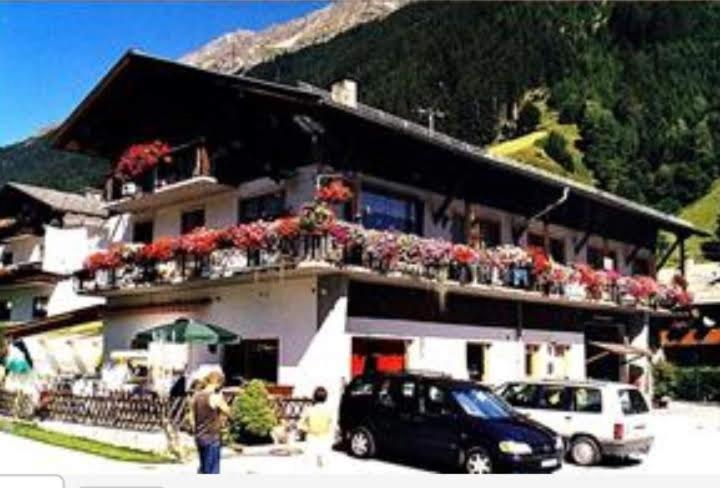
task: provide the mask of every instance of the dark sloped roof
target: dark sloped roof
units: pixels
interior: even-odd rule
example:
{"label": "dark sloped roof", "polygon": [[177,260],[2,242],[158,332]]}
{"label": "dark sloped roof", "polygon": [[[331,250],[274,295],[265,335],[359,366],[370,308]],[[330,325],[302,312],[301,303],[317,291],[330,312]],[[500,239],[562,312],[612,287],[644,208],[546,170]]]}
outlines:
{"label": "dark sloped roof", "polygon": [[239,75],[220,74],[169,60],[147,55],[136,51],[129,51],[108,73],[62,125],[56,134],[53,147],[73,151],[74,138],[82,137],[86,146],[83,150],[89,154],[104,150],[103,142],[92,136],[92,127],[87,125],[83,118],[92,119],[92,114],[88,115],[99,104],[98,100],[104,96],[111,86],[124,72],[138,72],[151,69],[163,72],[165,80],[192,79],[194,84],[190,85],[194,90],[216,89],[221,85],[231,85],[289,103],[302,103],[306,107],[313,107],[322,112],[337,114],[363,121],[368,124],[457,155],[480,166],[485,166],[530,182],[537,182],[547,188],[569,189],[571,194],[604,207],[634,215],[663,229],[683,235],[709,235],[689,222],[674,216],[565,177],[506,158],[491,155],[483,148],[470,144],[375,108],[360,104],[353,108],[333,101],[327,91],[305,84],[293,87]]}
{"label": "dark sloped roof", "polygon": [[14,182],[10,182],[5,185],[10,187],[34,199],[39,201],[56,210],[63,212],[103,217],[108,214],[104,209],[101,201],[95,198],[75,193],[61,191],[44,187]]}

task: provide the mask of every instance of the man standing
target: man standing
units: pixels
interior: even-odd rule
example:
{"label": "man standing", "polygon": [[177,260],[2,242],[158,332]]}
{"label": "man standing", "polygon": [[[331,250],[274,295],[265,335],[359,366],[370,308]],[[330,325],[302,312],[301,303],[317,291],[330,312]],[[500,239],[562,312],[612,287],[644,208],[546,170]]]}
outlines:
{"label": "man standing", "polygon": [[209,373],[203,381],[203,388],[194,395],[191,403],[193,428],[200,461],[199,474],[220,474],[221,435],[223,420],[223,416],[230,416],[230,408],[224,399],[220,391],[224,381],[222,373],[214,371]]}

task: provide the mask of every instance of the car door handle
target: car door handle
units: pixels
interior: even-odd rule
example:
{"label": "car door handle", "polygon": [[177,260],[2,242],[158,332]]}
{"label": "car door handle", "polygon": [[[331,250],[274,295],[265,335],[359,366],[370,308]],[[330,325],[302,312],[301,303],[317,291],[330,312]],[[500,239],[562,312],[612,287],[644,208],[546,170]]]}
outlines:
{"label": "car door handle", "polygon": [[572,420],[572,417],[568,415],[563,417],[565,418],[564,419],[569,421]]}

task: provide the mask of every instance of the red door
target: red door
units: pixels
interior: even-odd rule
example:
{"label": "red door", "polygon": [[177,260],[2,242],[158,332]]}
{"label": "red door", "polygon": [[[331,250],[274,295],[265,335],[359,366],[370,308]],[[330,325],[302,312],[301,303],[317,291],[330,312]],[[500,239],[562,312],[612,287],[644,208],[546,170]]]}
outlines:
{"label": "red door", "polygon": [[363,373],[365,369],[372,366],[368,360],[374,360],[375,364],[375,369],[379,372],[399,372],[405,370],[405,360],[406,350],[405,341],[401,340],[360,338],[352,338],[352,345],[351,373],[353,377],[357,376]]}

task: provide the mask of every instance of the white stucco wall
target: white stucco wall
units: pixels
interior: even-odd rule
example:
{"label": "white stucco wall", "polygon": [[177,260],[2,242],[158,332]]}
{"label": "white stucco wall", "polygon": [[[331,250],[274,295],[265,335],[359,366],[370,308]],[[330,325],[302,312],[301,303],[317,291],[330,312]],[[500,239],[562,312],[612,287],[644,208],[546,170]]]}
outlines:
{"label": "white stucco wall", "polygon": [[[361,318],[349,318],[348,323],[348,334],[359,337],[400,338],[409,341],[407,352],[407,367],[413,369],[425,369],[445,372],[457,378],[468,378],[467,363],[467,343],[480,343],[489,344],[486,350],[487,360],[486,382],[491,384],[520,379],[525,376],[525,344],[545,346],[549,344],[559,344],[569,346],[570,362],[568,377],[575,379],[585,378],[584,334],[559,331],[524,330],[521,339],[517,341],[515,329],[511,327],[488,327],[426,322]],[[552,359],[546,354],[548,347],[540,347],[541,355],[540,362],[543,367]]]}

